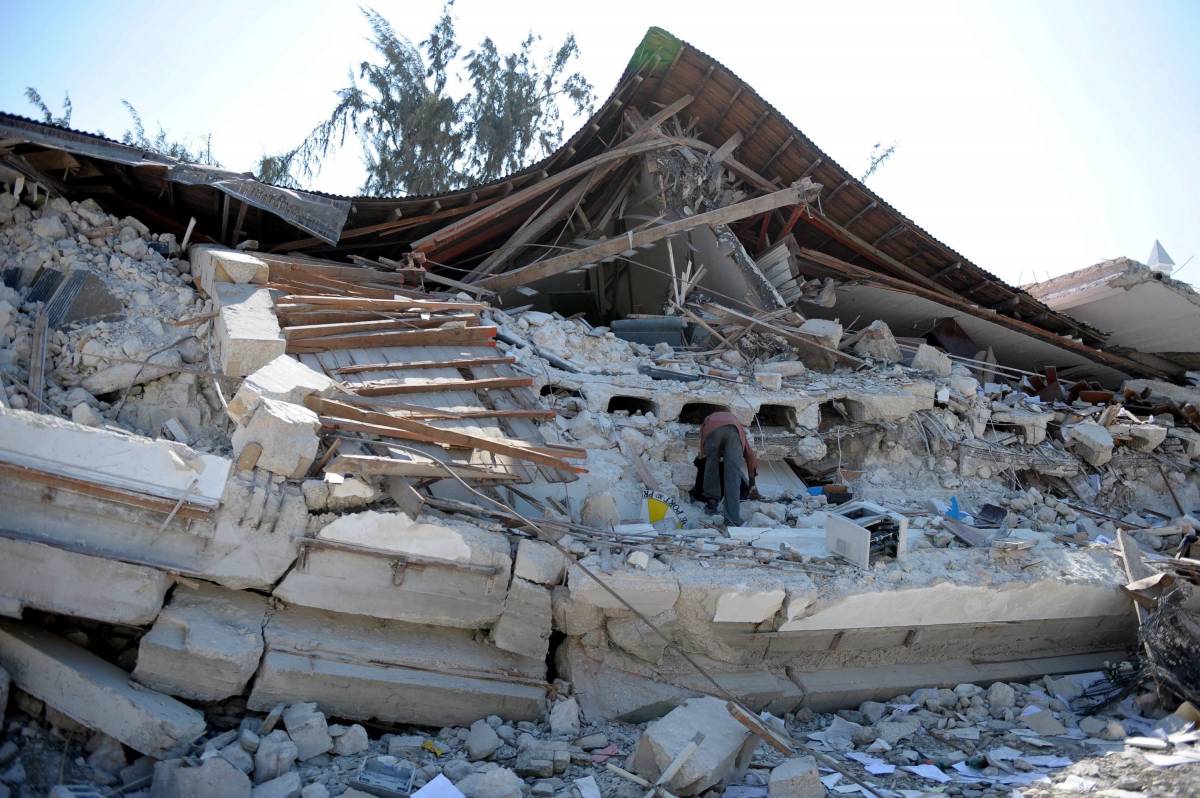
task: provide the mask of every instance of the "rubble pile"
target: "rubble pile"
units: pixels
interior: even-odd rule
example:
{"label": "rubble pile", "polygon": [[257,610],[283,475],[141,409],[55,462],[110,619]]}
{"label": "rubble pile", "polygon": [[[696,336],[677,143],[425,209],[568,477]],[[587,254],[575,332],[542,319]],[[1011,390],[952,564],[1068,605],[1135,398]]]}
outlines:
{"label": "rubble pile", "polygon": [[52,312],[59,323],[47,331],[44,353],[45,395],[35,399],[19,389],[11,391],[10,406],[57,413],[91,426],[109,425],[156,436],[167,422],[180,439],[210,449],[220,447],[222,436],[213,433],[220,406],[207,380],[197,376],[208,369],[207,325],[178,326],[207,312],[205,304],[189,283],[190,263],[183,257],[173,233],[154,234],[135,217],[118,218],[104,212],[93,199],[77,203],[54,197],[34,210],[10,191],[3,195],[4,210],[0,211],[0,256],[16,289],[6,284],[0,306],[0,330],[7,359],[1,364],[9,384],[26,385],[34,357],[35,320],[39,312]]}
{"label": "rubble pile", "polygon": [[[441,198],[345,199],[287,190],[0,114],[0,702],[0,796],[506,798],[781,798],[1041,795],[1069,791],[1131,796],[1196,792],[1200,619],[1200,381],[1185,337],[1093,328],[961,259],[842,171],[725,68],[655,29],[610,103],[543,166]],[[1114,321],[1112,289],[1135,289],[1149,303],[1169,288],[1173,308],[1191,320],[1195,305],[1183,289],[1121,263],[1044,294]],[[704,485],[702,435],[746,476],[726,469],[721,503]],[[107,214],[93,194],[181,233],[153,233],[136,219]]]}

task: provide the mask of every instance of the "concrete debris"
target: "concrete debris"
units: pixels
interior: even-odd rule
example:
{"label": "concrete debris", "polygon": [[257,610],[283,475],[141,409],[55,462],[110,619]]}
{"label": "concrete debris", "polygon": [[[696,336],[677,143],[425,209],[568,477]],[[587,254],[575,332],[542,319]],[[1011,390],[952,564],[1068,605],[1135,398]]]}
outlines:
{"label": "concrete debris", "polygon": [[132,685],[124,671],[63,639],[37,628],[9,621],[0,621],[0,665],[10,674],[15,685],[90,728],[102,731],[143,754],[164,758],[201,735],[205,728],[203,715],[166,695]]}
{"label": "concrete debris", "polygon": [[[1129,736],[1186,760],[1196,741],[1154,726],[1195,695],[1151,692],[1132,682],[1150,666],[1127,658],[1150,614],[1189,600],[1200,560],[1200,391],[1189,380],[1195,339],[1134,321],[1120,299],[1165,303],[1185,330],[1199,318],[1194,293],[1129,263],[1054,282],[1056,289],[995,304],[1005,289],[896,223],[874,202],[847,222],[838,203],[823,203],[835,252],[802,232],[834,166],[764,188],[729,158],[736,143],[677,138],[655,144],[636,132],[627,186],[591,194],[589,243],[517,267],[513,254],[559,227],[577,195],[548,201],[541,179],[526,181],[497,213],[516,238],[491,253],[475,252],[482,219],[452,197],[446,227],[394,239],[405,260],[284,255],[279,228],[239,215],[233,240],[253,226],[265,245],[180,247],[173,236],[44,191],[25,177],[0,189],[0,507],[0,616],[0,661],[14,683],[0,750],[0,783],[44,795],[63,778],[155,796],[356,796],[377,772],[466,798],[597,798],[646,790],[602,766],[617,763],[652,782],[675,763],[665,786],[673,795],[816,796],[850,786],[806,756],[781,757],[730,716],[712,681],[768,723],[810,743],[883,791],[938,789],[972,798],[1043,789],[1066,761],[1101,751],[1148,761]],[[708,512],[699,460],[699,424],[715,411],[741,423],[758,461],[738,498],[746,525],[732,527]],[[579,269],[617,256],[641,263],[616,290],[565,299]],[[835,225],[862,221],[908,254],[888,267]],[[1102,666],[1132,696],[1112,711],[1083,706],[1100,689],[1079,676]],[[1114,326],[1109,338],[1052,310],[1070,306]],[[451,240],[476,273],[442,275]],[[634,130],[661,105],[627,112]],[[56,168],[69,196],[78,170]],[[671,220],[630,231],[629,218]],[[53,151],[27,141],[23,157]],[[94,156],[71,154],[85,174]],[[165,205],[151,218],[180,221]],[[0,711],[10,686],[0,670]]]}
{"label": "concrete debris", "polygon": [[649,781],[655,782],[675,759],[699,734],[702,738],[693,754],[686,759],[664,786],[673,793],[680,796],[697,795],[728,779],[744,772],[759,741],[743,726],[731,717],[722,700],[708,697],[689,700],[646,728],[638,742],[633,761],[634,770]]}
{"label": "concrete debris", "polygon": [[209,585],[200,585],[195,588],[180,586],[140,643],[134,677],[142,684],[178,697],[201,701],[215,701],[241,694],[258,667],[263,651],[262,629],[267,613],[267,599],[252,593],[229,590]]}

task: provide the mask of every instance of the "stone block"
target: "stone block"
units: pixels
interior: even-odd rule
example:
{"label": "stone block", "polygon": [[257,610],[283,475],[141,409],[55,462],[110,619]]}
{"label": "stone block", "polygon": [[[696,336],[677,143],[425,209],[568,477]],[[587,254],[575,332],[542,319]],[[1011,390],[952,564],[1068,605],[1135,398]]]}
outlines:
{"label": "stone block", "polygon": [[301,792],[302,784],[300,774],[294,770],[270,780],[256,785],[251,792],[251,798],[298,798]]}
{"label": "stone block", "polygon": [[249,777],[220,756],[207,759],[198,767],[180,767],[173,772],[177,798],[248,798],[251,794],[251,783]]}
{"label": "stone block", "polygon": [[927,344],[920,344],[911,363],[911,367],[918,370],[930,372],[939,377],[950,377],[953,363],[947,354],[938,349]]}
{"label": "stone block", "polygon": [[216,283],[214,296],[219,309],[216,320],[214,337],[218,348],[220,369],[225,375],[240,377],[247,376],[286,352],[286,343],[278,323],[270,290],[251,284]]}
{"label": "stone block", "polygon": [[71,551],[30,540],[0,537],[0,613],[20,617],[21,609],[30,608],[109,623],[135,626],[150,623],[161,610],[166,592],[173,583],[172,577],[161,570]]}
{"label": "stone block", "polygon": [[0,666],[7,670],[18,687],[84,725],[106,733],[139,752],[160,759],[166,759],[176,750],[190,743],[204,732],[205,724],[201,714],[170,697],[131,683],[126,672],[65,640],[44,630],[9,621],[0,621]]}
{"label": "stone block", "polygon": [[[458,520],[430,522],[414,520],[403,514],[369,511],[341,516],[320,531],[317,538],[392,553],[398,561],[409,555],[421,558],[421,567],[407,568],[399,581],[390,558],[351,551],[313,547],[307,555],[305,567],[293,569],[275,590],[275,595],[290,603],[336,611],[411,622],[476,630],[497,622],[502,609],[511,568],[510,548],[506,536]],[[459,564],[489,568],[495,573],[459,568]]]}
{"label": "stone block", "polygon": [[269,281],[269,263],[252,254],[209,244],[189,246],[188,259],[191,265],[191,272],[201,289],[209,296],[214,296],[216,289],[216,284],[222,282],[226,283],[266,285]]}
{"label": "stone block", "polygon": [[815,318],[809,318],[801,324],[799,331],[817,338],[820,344],[828,348],[836,350],[840,344],[843,332],[842,325],[834,321]]}
{"label": "stone block", "polygon": [[[358,724],[353,724],[348,727],[330,727],[329,731],[333,738],[334,752],[337,756],[349,756],[367,751],[370,743],[369,737],[364,727]],[[337,735],[333,736],[334,730],[341,731]]]}
{"label": "stone block", "polygon": [[786,594],[783,589],[762,591],[740,591],[722,593],[718,598],[713,621],[719,623],[760,623],[774,616],[782,606]]}
{"label": "stone block", "polygon": [[1111,461],[1114,441],[1107,429],[1101,425],[1093,422],[1082,422],[1066,428],[1065,433],[1072,450],[1090,464],[1099,467]]}
{"label": "stone block", "polygon": [[579,734],[580,728],[580,709],[577,701],[573,696],[557,701],[552,708],[548,718],[551,735],[573,737]]}
{"label": "stone block", "polygon": [[[650,615],[656,615],[673,607],[680,591],[678,580],[667,566],[656,560],[651,560],[647,569],[618,568],[608,573],[599,570],[600,565],[597,557],[592,556],[583,561],[583,565],[597,575],[601,581],[625,599],[638,611]],[[583,572],[579,565],[571,564],[568,574],[568,585],[573,599],[603,609],[627,609],[621,603]]]}
{"label": "stone block", "polygon": [[741,774],[748,765],[758,741],[747,729],[731,717],[725,706],[725,701],[711,697],[702,697],[689,700],[646,728],[639,740],[634,755],[634,772],[651,781],[656,781],[675,757],[699,732],[705,735],[697,750],[683,764],[664,787],[678,796],[698,795],[732,776]]}
{"label": "stone block", "polygon": [[276,729],[260,739],[258,748],[254,756],[254,778],[256,782],[267,782],[287,773],[291,770],[299,755],[298,747],[283,729]]}
{"label": "stone block", "polygon": [[510,584],[501,615],[490,633],[494,644],[503,650],[536,658],[544,659],[547,654],[552,621],[551,593],[546,587],[515,577]]}
{"label": "stone block", "polygon": [[815,758],[810,756],[800,756],[787,759],[771,771],[768,783],[768,798],[824,798],[827,790],[820,780],[820,775]]}
{"label": "stone block", "polygon": [[327,722],[323,713],[319,711],[315,702],[302,702],[289,705],[283,712],[282,719],[288,733],[298,750],[298,757],[302,762],[333,749],[333,740],[329,734]]}
{"label": "stone block", "polygon": [[[292,606],[273,615],[265,628],[266,654],[249,698],[249,708],[264,711],[301,695],[318,703],[325,713],[341,718],[437,726],[469,724],[483,715],[495,714],[511,720],[540,720],[545,708],[545,661],[515,655],[474,639],[473,630],[418,625],[362,616],[352,616]],[[492,673],[498,678],[480,678]]]}
{"label": "stone block", "polygon": [[523,798],[525,785],[522,779],[508,768],[498,767],[487,771],[474,773],[459,781],[455,785],[463,794],[467,798]]}
{"label": "stone block", "polygon": [[888,325],[881,320],[875,320],[863,330],[857,341],[853,344],[853,350],[858,356],[885,363],[899,362],[902,358],[902,354],[896,341]]}
{"label": "stone block", "polygon": [[305,398],[313,394],[327,396],[336,392],[336,384],[331,378],[311,368],[290,355],[280,355],[245,378],[228,404],[226,412],[238,424],[246,422],[263,397],[303,406]]}
{"label": "stone block", "polygon": [[319,445],[320,420],[315,412],[303,406],[265,398],[260,399],[254,411],[244,425],[239,426],[233,433],[232,442],[235,455],[239,455],[251,443],[261,445],[261,452],[255,464],[260,468],[288,478],[302,478],[315,458]]}
{"label": "stone block", "polygon": [[561,584],[569,561],[559,550],[549,543],[525,538],[519,541],[513,574],[517,577],[543,585],[552,586]]}
{"label": "stone block", "polygon": [[140,641],[134,677],[141,683],[171,695],[198,701],[215,701],[241,694],[257,668],[263,651],[262,628],[268,608],[266,598],[257,594],[201,584],[196,589],[180,585],[149,631]]}

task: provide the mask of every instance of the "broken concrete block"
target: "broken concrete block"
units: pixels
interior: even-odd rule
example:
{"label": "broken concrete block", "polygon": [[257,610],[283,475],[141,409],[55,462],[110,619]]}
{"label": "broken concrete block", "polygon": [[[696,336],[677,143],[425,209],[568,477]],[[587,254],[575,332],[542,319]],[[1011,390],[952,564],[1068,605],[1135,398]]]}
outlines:
{"label": "broken concrete block", "polygon": [[485,720],[481,719],[472,723],[469,732],[465,741],[468,757],[471,761],[478,761],[488,759],[501,746],[503,742],[494,729]]}
{"label": "broken concrete block", "polygon": [[680,796],[698,795],[733,775],[741,774],[749,764],[758,740],[727,711],[724,701],[711,697],[690,699],[647,727],[640,738],[634,753],[634,771],[650,781],[655,782],[679,752],[699,733],[705,735],[699,746],[664,786],[671,792]]}
{"label": "broken concrete block", "polygon": [[302,783],[299,773],[295,771],[290,771],[271,780],[256,785],[251,792],[251,798],[297,798],[300,794]]}
{"label": "broken concrete block", "polygon": [[543,585],[552,586],[561,584],[569,559],[551,544],[526,538],[519,541],[513,572],[514,576]]}
{"label": "broken concrete block", "polygon": [[1088,463],[1097,467],[1108,463],[1112,458],[1113,438],[1106,428],[1099,424],[1092,422],[1081,422],[1065,429],[1067,439],[1072,449]]}
{"label": "broken concrete block", "polygon": [[219,310],[215,326],[214,337],[218,348],[220,369],[226,376],[248,376],[286,352],[286,344],[278,323],[270,290],[252,284],[244,285],[217,282],[214,294]]}
{"label": "broken concrete block", "polygon": [[994,404],[991,418],[993,425],[1015,427],[1021,433],[1024,444],[1037,445],[1045,440],[1047,432],[1047,426],[1055,417],[1053,413],[1041,413],[1013,408],[1002,405]]}
{"label": "broken concrete block", "polygon": [[289,355],[280,355],[245,378],[228,404],[226,412],[237,424],[245,423],[263,397],[303,406],[305,398],[313,394],[327,396],[336,392],[336,384],[331,378],[313,369]]}
{"label": "broken concrete block", "polygon": [[137,363],[116,363],[99,369],[85,377],[80,385],[93,395],[104,395],[153,381],[175,372],[182,364],[182,356],[176,348],[157,353],[137,354],[134,359],[144,359],[154,366]]}
{"label": "broken concrete block", "polygon": [[[316,701],[329,715],[341,718],[441,726],[468,724],[482,715],[496,714],[512,720],[540,719],[545,710],[545,660],[518,656],[474,639],[474,630],[411,624],[370,617],[346,615],[291,606],[273,615],[265,629],[266,652],[248,701],[249,708],[264,711],[300,696]],[[491,673],[505,678],[486,678]]]}
{"label": "broken concrete block", "polygon": [[867,358],[885,363],[893,363],[901,361],[902,354],[896,341],[888,325],[881,320],[875,320],[860,333],[858,340],[853,344],[853,351],[861,357]]}
{"label": "broken concrete block", "polygon": [[[341,733],[333,737],[334,753],[339,756],[348,756],[360,753],[368,749],[370,742],[369,737],[364,727],[358,724],[353,724],[348,727],[341,727]],[[330,727],[330,734],[333,735],[334,727]]]}
{"label": "broken concrete block", "polygon": [[519,578],[512,578],[500,617],[491,631],[492,642],[501,649],[526,656],[544,659],[547,653],[552,626],[551,594],[547,588]]}
{"label": "broken concrete block", "polygon": [[581,523],[586,526],[606,530],[611,529],[621,523],[620,516],[615,498],[609,493],[598,493],[587,497],[582,506],[580,513]]}
{"label": "broken concrete block", "polygon": [[1167,428],[1159,425],[1151,424],[1135,424],[1129,426],[1129,441],[1127,445],[1134,450],[1140,452],[1148,452],[1154,450],[1165,440],[1167,433]]}
{"label": "broken concrete block", "polygon": [[843,332],[842,325],[834,321],[823,319],[811,318],[804,321],[799,328],[799,332],[816,337],[820,344],[830,349],[836,350],[840,344]]}
{"label": "broken concrete block", "polygon": [[297,745],[291,740],[286,732],[280,729],[276,729],[260,739],[259,745],[254,757],[255,766],[254,775],[255,782],[259,783],[271,780],[290,771],[298,758],[299,752]]}
{"label": "broken concrete block", "polygon": [[0,537],[0,613],[19,618],[22,609],[26,607],[114,624],[143,625],[154,620],[173,581],[167,573],[156,569],[83,554],[29,540]]}
{"label": "broken concrete block", "polygon": [[768,783],[768,798],[824,798],[828,792],[820,779],[820,775],[815,758],[810,756],[801,756],[787,759],[771,771]]}
{"label": "broken concrete block", "polygon": [[169,697],[132,684],[126,672],[57,636],[43,630],[10,621],[0,621],[0,666],[7,670],[17,686],[86,726],[104,732],[143,754],[163,760],[204,733],[205,725],[202,714]]}
{"label": "broken concrete block", "polygon": [[206,244],[190,246],[188,252],[188,259],[191,265],[191,272],[203,292],[209,296],[215,295],[217,283],[225,283],[266,285],[269,281],[269,266],[267,262],[249,253]]}
{"label": "broken concrete block", "polygon": [[501,613],[511,567],[510,546],[506,536],[457,520],[430,522],[416,521],[403,514],[370,511],[340,516],[318,533],[317,538],[386,552],[402,562],[406,554],[419,558],[422,567],[406,569],[402,580],[396,578],[391,559],[381,556],[314,546],[309,551],[304,569],[292,569],[273,593],[289,603],[375,617],[475,630],[496,623]]}
{"label": "broken concrete block", "polygon": [[927,344],[920,344],[911,363],[911,367],[918,370],[930,372],[940,377],[950,377],[953,363],[947,354]]}
{"label": "broken concrete block", "polygon": [[1037,709],[1034,711],[1020,716],[1020,721],[1029,728],[1044,736],[1055,736],[1065,734],[1067,728],[1047,709]]}
{"label": "broken concrete block", "polygon": [[754,376],[757,383],[768,390],[780,390],[782,387],[783,375],[777,372],[765,371],[756,370]]}
{"label": "broken concrete block", "polygon": [[252,772],[254,767],[253,757],[251,753],[244,748],[237,740],[220,749],[220,756],[237,768],[243,772],[248,774]]}
{"label": "broken concrete block", "polygon": [[318,705],[314,702],[302,702],[289,705],[283,712],[282,719],[288,733],[298,750],[298,757],[302,762],[333,749],[333,741],[328,732],[328,725],[324,714],[318,710]]}
{"label": "broken concrete block", "polygon": [[[630,614],[630,617],[612,617],[607,619],[605,626],[610,644],[631,655],[652,664],[661,664],[668,642],[639,618]],[[673,609],[650,618],[651,622],[666,635],[671,635],[677,622],[677,617]]]}
{"label": "broken concrete block", "polygon": [[719,623],[761,623],[774,615],[782,606],[786,594],[783,589],[763,591],[740,591],[724,593],[719,596],[713,621]]}
{"label": "broken concrete block", "polygon": [[474,773],[459,781],[453,785],[467,798],[523,798],[525,785],[523,780],[509,768],[497,767],[490,770]]}
{"label": "broken concrete block", "polygon": [[578,735],[580,728],[580,711],[578,703],[573,696],[556,702],[551,710],[548,719],[548,724],[550,728],[550,733],[554,736],[568,736],[573,737]]}
{"label": "broken concrete block", "polygon": [[[646,569],[619,568],[609,573],[600,572],[599,557],[591,556],[581,563],[638,611],[648,615],[656,615],[673,607],[680,591],[678,580],[666,565],[652,558]],[[579,565],[571,564],[568,574],[568,585],[573,599],[603,609],[627,609],[621,603],[583,572]]]}
{"label": "broken concrete block", "polygon": [[177,587],[171,601],[158,617],[151,629],[140,641],[134,677],[141,683],[166,693],[191,700],[214,701],[241,694],[259,665],[263,649],[262,630],[268,608],[266,597],[244,591],[235,591],[202,583],[197,588]]}
{"label": "broken concrete block", "polygon": [[251,782],[249,777],[220,756],[207,759],[198,767],[180,767],[174,771],[175,795],[179,798],[247,798],[251,795]]}
{"label": "broken concrete block", "polygon": [[302,478],[315,458],[319,445],[318,433],[322,426],[317,414],[306,407],[263,397],[259,402],[248,421],[234,431],[232,438],[234,453],[239,456],[248,444],[258,444],[262,451],[255,463],[260,468],[290,478]]}

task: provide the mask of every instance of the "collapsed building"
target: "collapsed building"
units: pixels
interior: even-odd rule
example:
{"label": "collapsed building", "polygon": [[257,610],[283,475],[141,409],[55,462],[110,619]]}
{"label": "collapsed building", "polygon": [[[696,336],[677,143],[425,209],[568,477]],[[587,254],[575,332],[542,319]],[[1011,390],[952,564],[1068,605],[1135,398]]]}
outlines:
{"label": "collapsed building", "polygon": [[[1170,709],[1197,696],[1185,670],[1200,489],[1200,392],[1174,339],[1163,345],[1113,312],[1077,313],[1119,287],[1157,308],[1145,282],[1194,305],[1179,311],[1194,326],[1200,317],[1187,290],[1125,261],[1023,289],[1009,286],[939,242],[856,180],[721,64],[661,30],[651,29],[601,110],[548,159],[494,183],[430,197],[348,199],[286,189],[10,115],[0,115],[0,291],[0,496],[0,660],[20,711],[55,728],[96,733],[93,776],[118,760],[131,786],[158,795],[251,794],[299,794],[298,760],[365,754],[370,729],[467,727],[428,739],[393,733],[385,748],[395,761],[436,762],[450,750],[512,767],[454,770],[467,797],[520,794],[527,776],[548,796],[619,753],[636,776],[691,796],[770,762],[770,795],[824,794],[817,764],[780,759],[724,707],[789,719],[849,709],[810,740],[820,756],[877,743],[862,728],[917,724],[872,752],[881,756],[958,702],[1018,731],[1097,738],[1074,700],[1147,648],[1136,673],[1153,680]],[[762,464],[744,526],[727,526],[688,498],[702,419],[727,410],[746,426]],[[990,761],[954,775],[975,785],[1031,784],[1053,766],[1026,759],[1022,780]],[[650,723],[635,746],[583,745],[582,725]],[[308,787],[366,789],[345,773]],[[1143,700],[1131,730],[1161,720]],[[451,773],[449,764],[425,765],[417,782]],[[864,784],[881,796],[910,785]],[[1186,760],[1194,738],[1169,741]],[[923,784],[918,756],[903,777]],[[603,769],[605,795],[624,782]]]}

